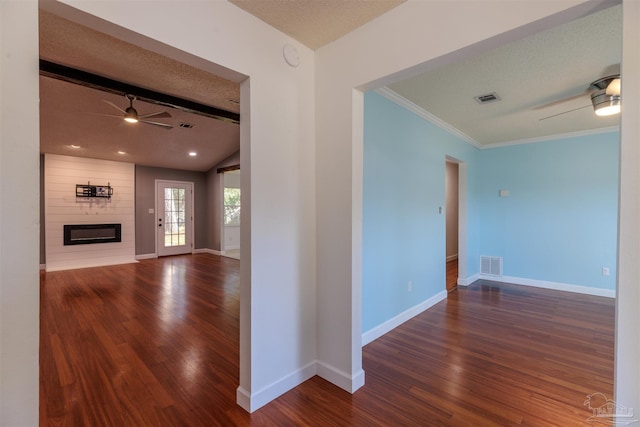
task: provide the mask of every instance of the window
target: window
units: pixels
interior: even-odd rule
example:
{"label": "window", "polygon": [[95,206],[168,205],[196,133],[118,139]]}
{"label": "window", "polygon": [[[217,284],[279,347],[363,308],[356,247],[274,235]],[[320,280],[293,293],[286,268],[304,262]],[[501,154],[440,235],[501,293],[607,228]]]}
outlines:
{"label": "window", "polygon": [[185,189],[179,188],[164,188],[165,215],[165,247],[180,246],[185,245],[186,238],[185,223],[185,198],[186,196]]}
{"label": "window", "polygon": [[240,188],[224,188],[224,225],[240,225]]}

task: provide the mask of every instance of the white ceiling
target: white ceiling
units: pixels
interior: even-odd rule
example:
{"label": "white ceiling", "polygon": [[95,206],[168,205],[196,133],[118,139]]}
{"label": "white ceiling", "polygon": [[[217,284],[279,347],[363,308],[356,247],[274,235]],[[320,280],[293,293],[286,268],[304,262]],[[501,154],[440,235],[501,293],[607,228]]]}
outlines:
{"label": "white ceiling", "polygon": [[[387,88],[467,135],[471,142],[484,145],[538,138],[571,132],[608,128],[619,124],[619,116],[604,118],[595,116],[590,107],[541,121],[540,118],[591,104],[587,95],[541,108],[555,100],[585,93],[590,83],[604,75],[621,60],[621,6],[611,8],[468,59],[394,84]],[[107,100],[124,108],[128,102],[122,97],[41,76],[41,151],[45,152],[126,161],[138,164],[189,170],[206,171],[239,149],[239,125],[135,101],[139,114],[166,110],[172,117],[155,120],[176,126],[169,131],[140,123],[130,126],[115,118],[93,113],[113,114],[118,112],[102,100]],[[40,11],[40,46],[41,58],[149,89],[238,113],[239,84],[142,49],[48,13]],[[311,48],[319,48],[400,4],[405,0],[261,0],[230,0]],[[496,91],[503,100],[480,106],[472,97]],[[193,123],[192,130],[177,127],[180,122]],[[187,155],[189,151],[199,152],[195,158]],[[72,149],[69,145],[80,145],[81,149]]]}

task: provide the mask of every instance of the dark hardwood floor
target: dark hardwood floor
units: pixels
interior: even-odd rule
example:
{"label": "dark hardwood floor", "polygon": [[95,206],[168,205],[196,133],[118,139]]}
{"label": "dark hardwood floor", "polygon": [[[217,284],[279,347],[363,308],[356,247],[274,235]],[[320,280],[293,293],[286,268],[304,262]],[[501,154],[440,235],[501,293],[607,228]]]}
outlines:
{"label": "dark hardwood floor", "polygon": [[450,292],[445,300],[362,349],[367,384],[353,395],[315,377],[250,415],[235,404],[235,391],[238,384],[238,260],[203,254],[140,261],[136,264],[41,274],[41,426],[222,426],[245,425],[268,426],[392,426],[483,426],[487,425],[558,426],[593,425],[585,420],[592,414],[583,404],[587,395],[599,391],[610,397],[613,387],[614,300],[484,281]]}
{"label": "dark hardwood floor", "polygon": [[451,292],[457,288],[458,270],[458,259],[454,259],[456,260],[446,261],[446,288],[447,292]]}

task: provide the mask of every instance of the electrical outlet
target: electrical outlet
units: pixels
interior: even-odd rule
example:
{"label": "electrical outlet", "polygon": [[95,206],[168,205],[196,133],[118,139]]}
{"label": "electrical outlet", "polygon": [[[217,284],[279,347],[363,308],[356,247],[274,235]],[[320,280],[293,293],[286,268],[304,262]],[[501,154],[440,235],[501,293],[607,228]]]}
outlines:
{"label": "electrical outlet", "polygon": [[408,284],[408,291],[411,292],[412,290],[412,281],[409,281]]}
{"label": "electrical outlet", "polygon": [[605,267],[603,267],[602,270],[602,275],[604,276],[608,276],[610,275],[610,271],[609,268]]}

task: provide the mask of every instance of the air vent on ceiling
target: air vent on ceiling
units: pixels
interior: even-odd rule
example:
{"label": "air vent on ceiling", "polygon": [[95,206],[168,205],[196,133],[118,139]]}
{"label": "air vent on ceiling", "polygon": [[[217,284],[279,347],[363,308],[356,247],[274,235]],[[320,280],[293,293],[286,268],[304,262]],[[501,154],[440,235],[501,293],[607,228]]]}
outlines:
{"label": "air vent on ceiling", "polygon": [[183,122],[178,125],[180,128],[184,128],[189,129],[193,128],[195,126],[192,124]]}
{"label": "air vent on ceiling", "polygon": [[481,256],[481,260],[480,273],[484,275],[497,276],[502,276],[502,257]]}
{"label": "air vent on ceiling", "polygon": [[501,99],[499,95],[495,92],[492,92],[492,93],[481,95],[474,97],[474,98],[479,104],[483,104],[500,101]]}

